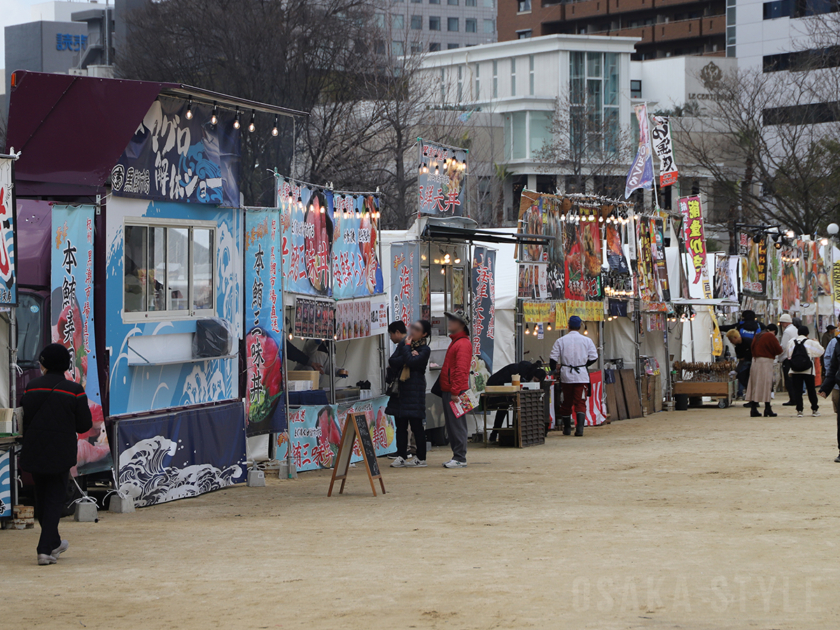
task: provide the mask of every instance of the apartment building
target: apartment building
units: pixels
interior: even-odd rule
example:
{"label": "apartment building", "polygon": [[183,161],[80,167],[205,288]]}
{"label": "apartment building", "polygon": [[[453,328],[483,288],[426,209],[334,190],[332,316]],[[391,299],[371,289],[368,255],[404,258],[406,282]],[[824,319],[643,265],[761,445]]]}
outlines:
{"label": "apartment building", "polygon": [[635,37],[640,39],[632,56],[634,60],[652,59],[688,55],[724,56],[726,47],[726,3],[735,0],[583,0],[575,2],[552,0],[498,0],[499,42],[555,34],[578,34]]}

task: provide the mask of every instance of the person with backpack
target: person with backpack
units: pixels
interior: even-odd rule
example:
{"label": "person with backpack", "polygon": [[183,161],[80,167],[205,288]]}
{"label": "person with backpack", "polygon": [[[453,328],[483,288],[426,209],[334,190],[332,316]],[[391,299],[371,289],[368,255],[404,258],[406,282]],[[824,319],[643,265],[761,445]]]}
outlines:
{"label": "person with backpack", "polygon": [[782,354],[783,350],[775,333],[776,325],[770,325],[766,331],[760,331],[754,336],[751,346],[751,352],[753,359],[746,395],[747,400],[751,403],[751,417],[761,417],[758,408],[760,402],[765,403],[764,417],[774,417],[778,416],[771,408],[771,397],[774,379],[774,365],[775,357]]}
{"label": "person with backpack", "polygon": [[20,458],[20,467],[31,474],[35,483],[36,515],[41,526],[41,534],[37,549],[38,565],[55,565],[59,555],[68,550],[69,542],[61,539],[58,528],[65,501],[66,486],[70,469],[77,464],[77,434],[85,433],[92,428],[92,417],[85,391],[81,385],[64,377],[71,364],[70,352],[62,345],[54,343],[44,347],[39,357],[42,376],[29,382],[22,397],[23,417],[23,443]]}
{"label": "person with backpack", "polygon": [[814,360],[823,355],[824,349],[817,341],[808,338],[809,330],[808,326],[799,326],[798,335],[790,341],[786,349],[788,356],[788,364],[791,383],[790,396],[796,408],[797,417],[803,417],[804,404],[803,399],[803,384],[807,389],[813,417],[819,417],[819,403],[815,387]]}

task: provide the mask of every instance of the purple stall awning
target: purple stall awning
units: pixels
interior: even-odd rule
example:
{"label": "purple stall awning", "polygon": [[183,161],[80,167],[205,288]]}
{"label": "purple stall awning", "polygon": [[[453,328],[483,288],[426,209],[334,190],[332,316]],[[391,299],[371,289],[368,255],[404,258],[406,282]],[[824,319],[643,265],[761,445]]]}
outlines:
{"label": "purple stall awning", "polygon": [[6,149],[22,153],[16,164],[17,196],[78,196],[102,192],[111,172],[147,111],[163,89],[181,87],[177,84],[108,79],[23,71],[16,71],[11,94]]}

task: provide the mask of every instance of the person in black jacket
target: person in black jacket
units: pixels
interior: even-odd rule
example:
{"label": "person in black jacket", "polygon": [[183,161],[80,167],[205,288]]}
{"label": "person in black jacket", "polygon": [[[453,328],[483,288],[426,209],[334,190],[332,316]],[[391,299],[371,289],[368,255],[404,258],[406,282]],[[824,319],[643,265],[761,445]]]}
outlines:
{"label": "person in black jacket", "polygon": [[[826,399],[831,393],[832,389],[840,382],[840,351],[836,346],[828,366],[820,389],[819,396]],[[837,433],[838,447],[840,450],[840,409],[837,410]],[[834,461],[840,464],[840,455]]]}
{"label": "person in black jacket", "polygon": [[20,459],[20,467],[31,474],[35,483],[36,514],[42,529],[37,549],[39,565],[55,564],[59,555],[68,549],[69,543],[60,539],[58,527],[65,499],[65,491],[69,471],[77,462],[77,434],[89,431],[92,427],[92,418],[84,388],[80,385],[65,378],[65,373],[70,367],[71,359],[69,351],[61,344],[50,344],[43,349],[39,358],[42,376],[31,381],[26,387],[22,398],[23,416],[23,444]]}
{"label": "person in black jacket", "polygon": [[[431,324],[425,320],[419,320],[411,324],[406,337],[398,344],[388,363],[386,381],[390,383],[398,380],[398,395],[390,397],[386,412],[394,417],[396,426],[397,458],[392,462],[391,467],[426,467],[426,441],[424,423],[426,412],[426,371],[431,351],[428,343],[431,332]],[[409,424],[415,439],[417,452],[413,459],[408,460],[408,430]]]}

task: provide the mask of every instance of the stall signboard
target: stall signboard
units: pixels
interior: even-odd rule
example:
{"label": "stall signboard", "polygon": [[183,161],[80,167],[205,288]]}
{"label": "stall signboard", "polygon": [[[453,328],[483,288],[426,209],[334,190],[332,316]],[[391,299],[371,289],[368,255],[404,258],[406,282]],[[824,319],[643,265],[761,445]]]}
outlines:
{"label": "stall signboard", "polygon": [[658,157],[660,165],[660,187],[664,187],[672,185],[678,181],[678,170],[676,166],[674,158],[670,124],[670,117],[654,116],[652,118],[654,126],[651,131],[651,140],[654,152]]}
{"label": "stall signboard", "polygon": [[10,451],[0,452],[0,518],[12,517],[11,482],[11,460]]}
{"label": "stall signboard", "polygon": [[313,339],[333,339],[336,334],[336,305],[333,301],[315,300],[297,297],[295,300],[294,337]]}
{"label": "stall signboard", "polygon": [[11,306],[17,304],[16,259],[17,255],[16,248],[17,213],[14,183],[14,158],[0,157],[0,306]]}
{"label": "stall signboard", "polygon": [[401,320],[407,325],[420,317],[421,281],[419,243],[394,243],[391,247],[391,298],[393,302],[393,318]]}
{"label": "stall signboard", "polygon": [[[545,235],[545,226],[547,218],[547,198],[531,191],[522,191],[518,221],[519,233],[540,236]],[[518,257],[520,262],[548,262],[548,256],[547,247],[541,243],[524,243],[519,246],[520,251]]]}
{"label": "stall signboard", "polygon": [[587,220],[596,216],[597,210],[591,214],[585,214],[575,223],[567,222],[564,229],[566,238],[565,261],[566,268],[565,277],[565,296],[566,300],[587,301],[601,301],[603,297],[603,290],[601,282],[601,274],[602,252],[600,230],[600,224],[596,221]]}
{"label": "stall signboard", "polygon": [[[388,403],[388,397],[384,396],[350,404],[313,406],[303,406],[289,411],[289,437],[291,441],[292,457],[298,472],[333,468],[341,441],[342,429],[347,413],[365,413],[378,457],[395,451],[395,424],[393,418],[384,413]],[[284,437],[278,441],[278,459],[283,460],[288,457],[288,442]],[[363,461],[358,443],[355,443],[351,462]]]}
{"label": "stall signboard", "polygon": [[638,255],[637,274],[640,297],[646,302],[655,302],[659,301],[656,289],[656,279],[654,275],[653,243],[652,240],[654,236],[651,231],[651,223],[648,218],[639,216],[637,223],[639,248],[638,249]]}
{"label": "stall signboard", "polygon": [[[541,194],[531,191],[522,191],[519,218],[519,233],[542,235],[550,237],[545,244],[521,244],[518,256],[521,264],[519,271],[519,298],[563,299],[565,295],[565,245],[563,223],[561,216],[571,208],[571,200],[550,195]],[[539,268],[527,265],[543,263]]]}
{"label": "stall signboard", "polygon": [[756,243],[754,239],[749,236],[746,248],[746,254],[742,259],[742,276],[743,292],[747,295],[754,297],[764,297],[767,289],[767,256],[766,241],[762,238],[760,242]]}
{"label": "stall signboard", "polygon": [[[713,296],[716,299],[737,300],[738,293],[737,286],[737,276],[733,277],[733,267],[730,263],[730,258],[738,258],[724,255],[718,255],[715,259],[715,270]],[[734,271],[737,273],[737,266]]]}
{"label": "stall signboard", "polygon": [[[704,222],[700,197],[694,196],[680,198],[679,203],[683,221],[685,244],[694,271],[693,276],[689,272],[689,285],[702,285],[704,298],[708,299],[712,297],[712,291],[710,283],[707,262],[707,251],[704,230]],[[766,275],[766,255],[764,261],[763,282]]]}
{"label": "stall signboard", "polygon": [[531,324],[550,322],[556,320],[555,303],[542,301],[537,302],[527,301],[523,301],[523,314],[525,322]]}
{"label": "stall signboard", "polygon": [[199,495],[244,482],[247,472],[244,408],[240,401],[220,405],[203,407],[144,418],[120,420],[117,424],[116,437],[119,454],[118,475],[120,490],[132,498],[138,508]]}
{"label": "stall signboard", "polygon": [[801,292],[799,251],[793,248],[785,247],[781,249],[782,275],[781,298],[783,311],[796,311],[800,309]]}
{"label": "stall signboard", "polygon": [[336,309],[336,335],[338,341],[367,338],[373,334],[371,326],[373,315],[371,302],[366,300],[346,301],[338,302]]}
{"label": "stall signboard", "polygon": [[82,475],[111,469],[112,458],[103,416],[98,375],[93,314],[94,300],[94,206],[86,205],[72,207],[55,205],[52,212],[51,297],[51,341],[65,346],[71,354],[71,365],[66,377],[84,387],[93,419],[92,430],[78,436],[78,458],[74,474]]}
{"label": "stall signboard", "polygon": [[660,218],[655,218],[651,220],[651,245],[654,275],[656,283],[656,291],[659,302],[669,302],[671,299],[664,242],[664,220]]}
{"label": "stall signboard", "polygon": [[461,216],[465,213],[466,200],[465,195],[465,179],[467,171],[467,150],[452,148],[426,141],[421,138],[418,142],[419,161],[418,190],[418,215]]}
{"label": "stall signboard", "polygon": [[840,304],[840,262],[835,262],[833,265],[832,275],[833,287],[833,299],[836,304]]}
{"label": "stall signboard", "polygon": [[626,239],[622,239],[622,232],[626,229],[624,225],[612,221],[607,223],[605,229],[607,249],[607,260],[612,273],[629,274],[629,268],[623,248],[623,243]]}
{"label": "stall signboard", "polygon": [[817,302],[820,295],[832,295],[832,291],[828,274],[819,251],[819,244],[815,241],[807,241],[802,244],[803,256],[804,284],[804,293],[803,300],[809,304]]}
{"label": "stall signboard", "polygon": [[158,97],[151,106],[119,160],[112,170],[111,180],[113,195],[144,199],[199,203],[238,208],[240,201],[239,189],[241,154],[240,131],[234,127],[236,115],[227,109],[215,112],[218,124],[212,125],[209,121],[214,114],[213,107],[176,98]]}
{"label": "stall signboard", "polygon": [[482,246],[475,246],[473,255],[471,284],[473,292],[472,301],[472,321],[470,329],[472,334],[473,356],[480,357],[489,373],[492,373],[495,338],[495,293],[496,251]]}
{"label": "stall signboard", "polygon": [[246,211],[245,216],[245,276],[246,288],[245,311],[245,352],[247,360],[245,407],[246,423],[248,436],[281,432],[286,430],[284,395],[283,351],[284,333],[283,305],[279,264],[280,260],[280,236],[282,231],[279,212],[275,210],[263,211]]}
{"label": "stall signboard", "polygon": [[335,194],[328,192],[326,197],[329,210],[326,214],[333,218],[334,232],[332,251],[333,281],[333,298],[340,299],[367,297],[383,293],[383,273],[379,258],[379,200],[375,196],[367,195]]}
{"label": "stall signboard", "polygon": [[283,229],[281,249],[285,292],[327,297],[332,295],[331,270],[334,231],[333,210],[324,193],[282,178],[277,178],[277,206],[280,212]]}

